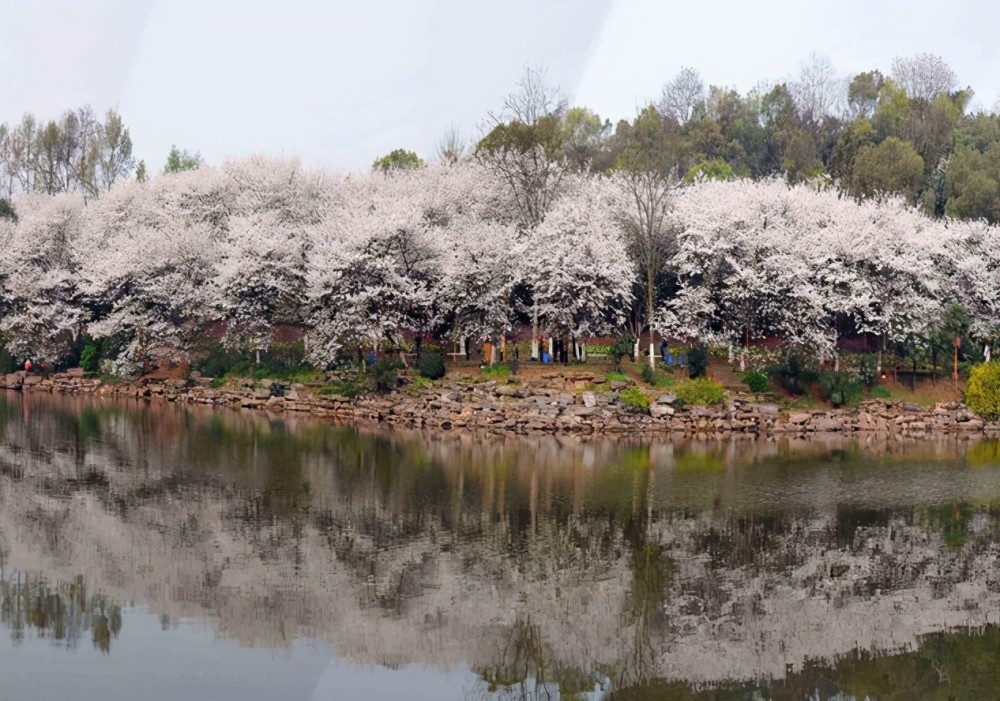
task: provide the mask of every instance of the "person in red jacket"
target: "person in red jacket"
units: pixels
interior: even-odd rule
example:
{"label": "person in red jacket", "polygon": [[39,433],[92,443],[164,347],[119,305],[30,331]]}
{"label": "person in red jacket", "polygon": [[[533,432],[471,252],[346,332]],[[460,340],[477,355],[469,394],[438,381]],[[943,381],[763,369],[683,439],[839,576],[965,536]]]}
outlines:
{"label": "person in red jacket", "polygon": [[25,372],[30,372],[32,365],[31,361],[30,360],[26,360],[24,364],[24,368]]}

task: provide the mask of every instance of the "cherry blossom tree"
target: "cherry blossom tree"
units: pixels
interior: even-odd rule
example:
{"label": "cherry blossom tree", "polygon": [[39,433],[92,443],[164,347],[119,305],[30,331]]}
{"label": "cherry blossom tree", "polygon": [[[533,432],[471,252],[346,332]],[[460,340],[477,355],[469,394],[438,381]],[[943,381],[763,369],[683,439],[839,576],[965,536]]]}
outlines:
{"label": "cherry blossom tree", "polygon": [[310,357],[320,365],[330,365],[343,348],[353,346],[379,347],[384,342],[398,342],[405,333],[421,333],[427,329],[434,314],[436,284],[440,276],[440,238],[433,236],[434,220],[429,218],[428,195],[421,188],[425,183],[420,171],[397,171],[382,175],[358,179],[343,186],[339,205],[314,229],[308,276],[310,331],[308,337]]}
{"label": "cherry blossom tree", "polygon": [[84,263],[83,288],[100,314],[87,329],[94,337],[125,335],[129,344],[116,361],[114,371],[122,375],[134,375],[162,360],[186,361],[194,343],[217,317],[216,277],[232,195],[225,180],[215,169],[202,169],[156,178],[146,183],[125,183],[90,205],[80,248]]}
{"label": "cherry blossom tree", "polygon": [[10,352],[15,356],[53,362],[59,361],[71,351],[87,317],[78,285],[78,262],[75,255],[75,245],[80,234],[83,200],[81,196],[73,194],[61,194],[56,196],[30,195],[18,200],[19,219],[16,226],[9,227],[2,255],[4,309],[0,322],[0,331]]}
{"label": "cherry blossom tree", "polygon": [[576,338],[582,335],[604,333],[622,324],[635,274],[619,224],[620,190],[615,183],[604,177],[574,178],[569,189],[553,206],[545,220],[530,236],[520,257],[523,261],[523,279],[531,286],[540,319],[551,334]]}

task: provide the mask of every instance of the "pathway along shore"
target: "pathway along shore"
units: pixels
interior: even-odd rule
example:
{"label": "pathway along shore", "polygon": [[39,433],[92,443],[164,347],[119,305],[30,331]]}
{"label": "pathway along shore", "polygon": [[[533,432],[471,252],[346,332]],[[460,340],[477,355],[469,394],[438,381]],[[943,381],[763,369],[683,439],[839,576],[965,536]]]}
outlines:
{"label": "pathway along shore", "polygon": [[649,413],[632,413],[621,405],[619,393],[633,383],[621,381],[609,382],[602,376],[566,376],[556,372],[525,380],[440,381],[422,391],[404,388],[390,395],[352,398],[320,395],[318,387],[267,380],[233,380],[224,388],[211,388],[209,379],[194,375],[187,379],[142,379],[127,383],[109,383],[86,377],[80,369],[47,376],[18,372],[2,376],[0,388],[27,392],[82,393],[127,398],[157,398],[166,401],[316,416],[342,423],[359,422],[448,431],[474,431],[498,434],[629,435],[708,439],[738,435],[821,434],[836,433],[916,439],[955,435],[966,439],[1000,438],[1000,422],[983,420],[960,402],[938,403],[932,408],[886,400],[867,400],[855,407],[839,409],[782,411],[777,404],[757,401],[751,396],[730,396],[726,404],[714,407],[678,407],[675,396],[668,390],[654,396]]}

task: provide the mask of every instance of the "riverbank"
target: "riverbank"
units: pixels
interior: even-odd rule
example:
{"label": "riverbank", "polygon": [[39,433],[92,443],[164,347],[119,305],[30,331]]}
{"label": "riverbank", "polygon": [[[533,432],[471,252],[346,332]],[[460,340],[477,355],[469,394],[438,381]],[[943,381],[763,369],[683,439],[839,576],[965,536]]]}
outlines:
{"label": "riverbank", "polygon": [[940,402],[931,408],[890,400],[869,400],[847,409],[783,410],[778,404],[731,392],[726,404],[715,407],[681,407],[671,391],[654,393],[647,413],[636,413],[621,405],[621,392],[633,383],[607,380],[603,375],[566,375],[556,372],[529,379],[488,380],[472,378],[439,381],[425,388],[405,387],[391,395],[355,397],[323,396],[319,387],[265,380],[232,380],[224,387],[213,387],[208,377],[156,379],[144,378],[125,384],[87,377],[79,369],[47,376],[18,372],[3,376],[0,388],[16,390],[123,397],[257,410],[278,414],[285,413],[306,414],[343,423],[360,422],[448,431],[473,430],[499,434],[545,433],[575,435],[665,434],[702,439],[741,435],[843,433],[918,438],[952,434],[975,439],[1000,436],[1000,422],[983,420],[960,402]]}

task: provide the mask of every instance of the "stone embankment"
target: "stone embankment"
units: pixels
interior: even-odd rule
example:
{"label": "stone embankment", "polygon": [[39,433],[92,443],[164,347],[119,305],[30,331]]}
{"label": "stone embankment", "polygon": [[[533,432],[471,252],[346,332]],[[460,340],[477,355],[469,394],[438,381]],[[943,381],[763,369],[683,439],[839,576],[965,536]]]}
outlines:
{"label": "stone embankment", "polygon": [[745,395],[731,395],[724,406],[682,408],[670,391],[653,392],[649,412],[635,413],[622,406],[619,393],[633,383],[607,380],[602,376],[565,375],[553,373],[530,379],[442,381],[422,390],[405,386],[392,395],[351,398],[323,395],[318,387],[267,380],[242,380],[217,389],[196,373],[189,379],[142,379],[129,383],[110,383],[86,376],[79,370],[45,376],[18,372],[1,377],[0,388],[75,394],[85,393],[128,398],[159,398],[165,401],[313,415],[341,422],[367,422],[441,430],[474,430],[494,433],[623,434],[668,434],[702,439],[737,434],[759,435],[853,433],[915,438],[955,434],[972,438],[1000,436],[1000,422],[985,421],[959,402],[939,403],[930,409],[911,404],[882,400],[868,400],[856,407],[841,409],[783,411],[778,405]]}

